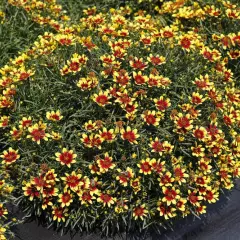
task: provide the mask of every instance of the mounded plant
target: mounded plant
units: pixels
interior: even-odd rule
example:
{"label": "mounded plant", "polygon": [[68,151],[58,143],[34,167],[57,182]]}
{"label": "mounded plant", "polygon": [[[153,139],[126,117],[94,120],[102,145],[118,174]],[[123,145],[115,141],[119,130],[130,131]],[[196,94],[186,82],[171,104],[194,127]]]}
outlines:
{"label": "mounded plant", "polygon": [[29,48],[1,68],[0,127],[3,134],[2,169],[10,175],[15,187],[13,195],[17,204],[23,209],[27,217],[38,217],[48,226],[54,226],[58,229],[90,232],[100,229],[103,235],[109,236],[121,231],[144,230],[151,226],[170,226],[174,218],[182,218],[190,214],[197,216],[206,213],[208,203],[215,203],[223,189],[233,189],[235,178],[239,177],[240,131],[239,49],[240,45],[239,24],[239,6],[228,1],[219,1],[214,6],[212,1],[201,3],[190,1],[166,1],[154,7],[154,12],[138,11],[128,6],[124,6],[100,12],[94,7],[85,9],[81,18],[77,22],[68,17],[54,1],[38,2],[34,5],[28,2],[8,0],[10,4],[27,10],[32,20],[40,24],[41,28],[47,30]]}

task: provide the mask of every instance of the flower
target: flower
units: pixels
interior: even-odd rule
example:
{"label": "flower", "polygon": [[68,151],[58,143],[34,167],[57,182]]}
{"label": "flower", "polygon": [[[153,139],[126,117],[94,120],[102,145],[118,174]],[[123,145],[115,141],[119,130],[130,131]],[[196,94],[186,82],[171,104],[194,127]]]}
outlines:
{"label": "flower", "polygon": [[191,97],[188,98],[190,99],[192,104],[198,105],[202,104],[205,100],[207,98],[203,98],[203,95],[201,95],[197,92],[193,92]]}
{"label": "flower", "polygon": [[190,115],[188,113],[185,117],[182,113],[179,113],[175,120],[175,122],[177,126],[178,129],[182,129],[184,132],[188,130],[191,130],[193,127],[192,122],[194,121],[190,119]]}
{"label": "flower", "polygon": [[151,164],[150,163],[151,159],[149,158],[145,159],[144,161],[144,159],[140,161],[140,163],[136,165],[140,168],[139,173],[143,173],[145,175],[151,174],[152,170]]}
{"label": "flower", "polygon": [[68,210],[69,209],[65,208],[54,206],[53,209],[52,213],[53,215],[53,220],[55,221],[57,220],[59,222],[65,222],[66,218],[66,216],[68,216],[67,212]]}
{"label": "flower", "polygon": [[18,129],[16,128],[14,126],[10,132],[11,136],[12,134],[12,139],[18,141],[16,140],[20,140],[22,136],[23,132],[21,129]]}
{"label": "flower", "polygon": [[59,199],[58,200],[59,203],[61,203],[61,207],[63,208],[67,206],[67,207],[70,206],[70,205],[73,201],[72,195],[69,190],[65,190],[63,193],[58,195]]}
{"label": "flower", "polygon": [[150,54],[148,58],[146,59],[154,65],[160,65],[166,63],[166,58],[162,56],[157,55],[153,56],[153,54]]}
{"label": "flower", "polygon": [[185,211],[186,207],[187,199],[183,198],[181,198],[177,201],[176,206],[177,210],[179,210],[183,212]]}
{"label": "flower", "polygon": [[93,99],[99,106],[103,107],[108,104],[110,104],[109,99],[110,101],[109,96],[109,91],[107,90],[105,91],[101,91],[97,94],[95,94],[93,95]]}
{"label": "flower", "polygon": [[1,116],[0,119],[0,128],[3,128],[8,126],[9,121],[10,117],[6,116]]}
{"label": "flower", "polygon": [[120,183],[122,185],[126,187],[128,184],[131,178],[132,179],[134,176],[133,170],[129,167],[128,168],[127,166],[126,171],[122,171],[121,169],[117,169],[118,173],[119,173],[116,178],[116,181],[117,179]]}
{"label": "flower", "polygon": [[196,146],[191,147],[192,153],[193,156],[200,157],[204,157],[205,155],[205,148],[201,145],[197,145],[196,143]]}
{"label": "flower", "polygon": [[173,146],[167,141],[161,142],[158,138],[157,136],[154,140],[155,141],[151,141],[149,145],[152,148],[152,152],[155,152],[161,154],[159,155],[163,155],[163,153],[171,153],[173,148]]}
{"label": "flower", "polygon": [[3,160],[2,162],[3,164],[7,164],[8,165],[13,163],[17,161],[16,160],[20,158],[20,155],[18,154],[18,150],[15,150],[10,147],[7,151],[5,151],[7,150],[3,151],[3,155],[0,155],[0,156]]}
{"label": "flower", "polygon": [[57,174],[55,173],[55,169],[51,169],[47,171],[44,176],[44,180],[45,180],[47,184],[55,183],[55,182],[60,180],[57,178]]}
{"label": "flower", "polygon": [[71,164],[75,163],[76,161],[77,154],[75,154],[74,155],[73,150],[68,150],[67,148],[63,148],[62,151],[62,153],[57,152],[56,154],[55,152],[56,160],[58,161],[62,164],[60,165],[65,165],[69,167],[70,169]]}
{"label": "flower", "polygon": [[130,61],[130,66],[135,69],[144,70],[147,66],[147,62],[146,64],[143,60],[143,58],[139,58],[135,57],[134,59]]}
{"label": "flower", "polygon": [[175,182],[177,182],[180,186],[182,183],[186,183],[186,178],[190,177],[188,176],[190,175],[186,173],[186,169],[182,166],[178,165],[176,165],[173,170],[174,170],[174,176]]}
{"label": "flower", "polygon": [[204,199],[210,203],[214,203],[218,200],[219,196],[219,194],[216,190],[212,190],[210,189],[206,191],[204,195]]}
{"label": "flower", "polygon": [[159,124],[160,119],[159,114],[158,114],[154,111],[150,111],[148,110],[144,112],[141,116],[147,124],[147,125],[151,125],[156,126]]}
{"label": "flower", "polygon": [[193,131],[193,136],[199,140],[204,141],[206,139],[207,135],[207,130],[203,127],[201,127],[197,126]]}
{"label": "flower", "polygon": [[106,153],[105,152],[104,157],[103,159],[98,159],[97,162],[100,172],[103,173],[107,172],[109,169],[113,169],[115,166],[116,165],[112,162],[112,158],[111,156],[110,158],[108,153]]}
{"label": "flower", "polygon": [[92,134],[89,136],[85,135],[87,134],[82,134],[82,138],[81,140],[84,144],[86,147],[91,148],[95,147],[99,149],[101,149],[101,145],[103,141],[103,140],[99,134]]}
{"label": "flower", "polygon": [[32,118],[30,117],[23,117],[21,121],[19,123],[19,127],[25,129],[23,128],[27,128],[32,125]]}
{"label": "flower", "polygon": [[46,197],[45,199],[44,197],[42,204],[42,208],[43,210],[47,209],[48,206],[51,206],[52,208],[53,204],[51,200],[51,198]]}
{"label": "flower", "polygon": [[65,187],[68,188],[68,187],[72,189],[73,190],[75,190],[79,187],[77,186],[84,185],[82,184],[84,183],[80,182],[80,180],[82,176],[81,174],[77,174],[74,170],[71,174],[65,173],[65,177],[61,177],[61,180],[63,180],[65,184]]}
{"label": "flower", "polygon": [[155,103],[156,108],[160,111],[164,111],[169,107],[171,106],[171,103],[169,98],[164,99],[164,98],[162,95],[159,99],[155,98],[156,99],[153,99]]}
{"label": "flower", "polygon": [[120,214],[121,213],[126,212],[128,210],[128,206],[127,204],[128,200],[124,198],[119,199],[121,200],[117,200],[115,209],[114,209],[116,213]]}
{"label": "flower", "polygon": [[29,200],[32,201],[33,201],[33,200],[35,197],[38,198],[40,197],[40,192],[39,192],[34,184],[27,182],[29,183],[26,183],[24,187],[21,188],[24,190],[24,195],[29,197]]}
{"label": "flower", "polygon": [[52,184],[49,184],[43,187],[42,194],[42,195],[45,199],[47,196],[47,198],[55,196],[58,196],[59,189],[55,187],[55,183],[50,183]]}
{"label": "flower", "polygon": [[160,159],[156,160],[154,157],[153,159],[151,159],[150,163],[153,171],[154,171],[158,174],[162,174],[165,170],[166,169],[165,166],[165,161],[161,161]]}
{"label": "flower", "polygon": [[180,191],[178,188],[176,191],[175,187],[170,188],[162,187],[163,194],[165,195],[162,200],[162,201],[167,203],[167,207],[168,206],[171,204],[172,204],[176,205],[177,201],[180,197],[179,195]]}
{"label": "flower", "polygon": [[171,173],[169,172],[167,172],[159,178],[158,179],[160,183],[158,184],[161,186],[172,186],[173,181],[174,183],[174,178],[173,178]]}
{"label": "flower", "polygon": [[112,205],[116,202],[116,198],[115,198],[110,195],[106,193],[101,193],[99,197],[97,198],[97,202],[99,202],[103,203],[104,206],[112,207],[110,206]]}
{"label": "flower", "polygon": [[51,135],[45,132],[46,126],[44,123],[40,122],[38,123],[37,123],[32,126],[28,127],[28,130],[30,134],[26,136],[28,137],[26,138],[31,138],[33,142],[34,141],[38,143],[36,144],[40,144],[40,140],[42,140],[42,139],[46,141],[48,141],[48,139],[50,136]]}
{"label": "flower", "polygon": [[204,199],[203,198],[202,196],[198,196],[197,193],[197,191],[192,191],[188,190],[188,201],[193,205],[198,207],[199,205],[200,207],[200,201]]}
{"label": "flower", "polygon": [[91,205],[93,202],[92,200],[96,199],[96,198],[91,191],[85,191],[83,192],[82,192],[80,197],[81,203],[82,204],[86,204],[86,205],[90,203]]}
{"label": "flower", "polygon": [[8,214],[8,210],[6,209],[2,203],[0,203],[0,220],[1,218],[5,218],[5,216],[3,216]]}
{"label": "flower", "polygon": [[142,85],[146,83],[148,79],[147,76],[142,75],[142,73],[140,70],[139,72],[135,73],[137,72],[133,72],[133,78],[135,82],[135,84],[140,85]]}
{"label": "flower", "polygon": [[175,208],[171,206],[166,206],[163,202],[159,201],[158,204],[157,210],[159,211],[160,216],[163,216],[165,220],[166,219],[167,219],[175,217],[176,215],[175,210],[176,212],[176,208]]}
{"label": "flower", "polygon": [[145,204],[142,204],[142,205],[134,207],[133,210],[133,216],[135,220],[139,219],[139,217],[142,221],[143,219],[143,218],[147,216],[148,211],[145,206]]}
{"label": "flower", "polygon": [[110,143],[114,141],[116,136],[114,132],[114,129],[110,129],[108,130],[105,128],[103,128],[101,132],[100,130],[99,133],[100,137],[104,140],[103,141],[111,142]]}
{"label": "flower", "polygon": [[138,132],[137,129],[133,129],[133,131],[130,126],[127,126],[126,130],[124,129],[122,129],[120,130],[122,139],[125,140],[126,140],[130,143],[133,144],[133,143],[137,144],[137,140],[136,140],[139,136],[140,135],[136,133]]}
{"label": "flower", "polygon": [[58,111],[54,111],[48,112],[46,113],[46,117],[48,120],[55,121],[60,121],[63,117],[60,112],[60,110],[56,110]]}

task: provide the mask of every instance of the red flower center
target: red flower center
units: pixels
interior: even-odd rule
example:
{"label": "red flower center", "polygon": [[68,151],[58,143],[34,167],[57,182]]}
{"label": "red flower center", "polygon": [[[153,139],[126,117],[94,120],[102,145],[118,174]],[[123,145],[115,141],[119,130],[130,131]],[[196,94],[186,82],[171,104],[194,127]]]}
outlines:
{"label": "red flower center", "polygon": [[177,195],[176,191],[172,189],[167,189],[165,192],[165,196],[168,201],[170,201],[174,199],[175,199],[175,198]]}
{"label": "red flower center", "polygon": [[40,129],[34,129],[31,133],[31,134],[35,141],[38,141],[44,138],[45,136],[45,131]]}
{"label": "red flower center", "polygon": [[155,119],[154,115],[150,114],[146,116],[146,121],[149,125],[150,124],[154,125],[156,122],[156,117]]}
{"label": "red flower center", "polygon": [[140,85],[145,83],[145,80],[143,76],[141,75],[137,75],[134,77],[135,83]]}
{"label": "red flower center", "polygon": [[166,109],[168,106],[168,102],[164,100],[158,100],[156,104],[157,108],[162,111]]}
{"label": "red flower center", "polygon": [[71,163],[73,159],[73,155],[69,152],[63,152],[65,153],[61,153],[60,157],[60,161],[65,164],[67,164]]}
{"label": "red flower center", "polygon": [[107,194],[101,194],[100,199],[101,197],[101,199],[104,203],[108,203],[111,199],[111,196]]}
{"label": "red flower center", "polygon": [[96,102],[102,105],[103,105],[107,104],[108,100],[108,97],[104,95],[101,95],[96,98]]}
{"label": "red flower center", "polygon": [[179,118],[177,123],[180,128],[186,128],[190,126],[190,122],[188,118],[186,117],[182,117],[180,118]]}
{"label": "red flower center", "polygon": [[68,193],[64,193],[62,197],[62,202],[64,203],[68,203],[71,199],[71,195]]}
{"label": "red flower center", "polygon": [[5,161],[8,162],[12,162],[16,160],[17,158],[17,154],[14,152],[9,152],[8,154],[4,156]]}
{"label": "red flower center", "polygon": [[144,214],[144,208],[140,207],[138,207],[134,209],[134,212],[136,216],[143,216]]}
{"label": "red flower center", "polygon": [[162,143],[158,141],[156,141],[152,144],[152,148],[157,152],[161,152],[164,151],[164,148]]}
{"label": "red flower center", "polygon": [[151,171],[151,165],[147,162],[145,162],[141,164],[141,168],[143,172],[147,172]]}
{"label": "red flower center", "polygon": [[77,62],[74,62],[70,63],[70,70],[73,71],[78,71],[79,69],[79,63]]}
{"label": "red flower center", "polygon": [[145,64],[139,60],[137,60],[133,63],[132,67],[133,65],[133,68],[137,69],[141,69],[141,70],[145,68],[146,66],[146,64]]}
{"label": "red flower center", "polygon": [[73,187],[73,188],[77,186],[78,185],[80,181],[78,177],[76,176],[68,176],[67,179],[67,184],[69,187]]}
{"label": "red flower center", "polygon": [[201,130],[197,129],[196,131],[195,129],[194,136],[199,139],[203,139],[204,137],[204,132]]}
{"label": "red flower center", "polygon": [[187,38],[186,37],[182,39],[181,42],[181,46],[184,48],[189,49],[191,45],[191,41]]}
{"label": "red flower center", "polygon": [[125,132],[123,133],[123,137],[124,139],[129,141],[130,142],[134,142],[136,140],[136,136],[135,136],[134,132],[130,131]]}

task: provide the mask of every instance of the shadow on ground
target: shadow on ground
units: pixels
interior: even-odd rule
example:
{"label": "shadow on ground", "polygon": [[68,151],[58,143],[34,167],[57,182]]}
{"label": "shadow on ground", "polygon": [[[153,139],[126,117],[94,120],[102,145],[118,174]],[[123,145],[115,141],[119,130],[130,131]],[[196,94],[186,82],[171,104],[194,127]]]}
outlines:
{"label": "shadow on ground", "polygon": [[[237,181],[236,187],[231,191],[221,195],[220,200],[215,204],[209,205],[208,212],[201,220],[191,216],[176,222],[175,222],[173,230],[162,230],[161,234],[151,231],[145,236],[141,238],[137,236],[119,238],[119,237],[114,238],[115,240],[126,239],[134,239],[159,240],[240,240],[240,181]],[[38,226],[36,222],[32,222],[17,226],[15,230],[17,237],[13,240],[71,240],[71,239],[70,235],[61,236],[52,230],[45,229],[41,226]],[[72,240],[101,240],[100,236],[96,234],[90,235],[75,235]]]}

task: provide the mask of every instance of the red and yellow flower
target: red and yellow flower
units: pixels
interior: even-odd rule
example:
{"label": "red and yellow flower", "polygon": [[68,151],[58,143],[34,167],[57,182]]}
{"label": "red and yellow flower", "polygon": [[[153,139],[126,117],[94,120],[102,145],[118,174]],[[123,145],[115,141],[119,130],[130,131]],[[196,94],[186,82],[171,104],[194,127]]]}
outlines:
{"label": "red and yellow flower", "polygon": [[101,193],[97,199],[97,202],[99,202],[103,204],[105,206],[111,207],[111,205],[112,205],[116,202],[116,198],[111,196],[110,194],[105,193]]}
{"label": "red and yellow flower", "polygon": [[50,136],[51,135],[45,132],[47,126],[45,126],[47,125],[41,122],[38,123],[37,123],[32,126],[28,127],[28,130],[30,134],[26,136],[28,137],[26,138],[31,138],[33,142],[34,141],[38,143],[36,144],[40,144],[40,142],[42,139],[46,141],[48,141],[48,139]]}
{"label": "red and yellow flower", "polygon": [[98,94],[94,94],[92,98],[93,98],[94,102],[96,102],[99,106],[103,107],[108,104],[110,104],[110,99],[109,92],[108,90],[104,91],[100,90]]}
{"label": "red and yellow flower", "polygon": [[62,208],[70,206],[70,205],[73,201],[73,196],[70,192],[69,190],[65,190],[65,191],[57,196],[59,197],[58,201],[61,205]]}
{"label": "red and yellow flower", "polygon": [[172,218],[176,216],[176,208],[175,208],[171,206],[166,206],[166,204],[160,201],[159,200],[157,209],[159,212],[160,216],[164,217],[164,219],[168,219]]}
{"label": "red and yellow flower", "polygon": [[136,220],[140,218],[141,220],[145,219],[143,218],[146,217],[148,213],[148,210],[146,209],[146,205],[144,204],[137,206],[133,208],[133,216],[135,220]]}
{"label": "red and yellow flower", "polygon": [[13,163],[17,161],[16,160],[20,158],[20,155],[18,154],[18,150],[15,150],[10,147],[8,150],[4,150],[2,155],[0,155],[0,156],[3,160],[2,163],[8,165]]}
{"label": "red and yellow flower", "polygon": [[66,218],[68,215],[68,210],[69,209],[65,208],[54,206],[53,209],[52,213],[53,217],[53,220],[55,221],[62,222],[60,221],[65,222]]}
{"label": "red and yellow flower", "polygon": [[61,114],[60,110],[56,110],[58,111],[54,111],[48,112],[46,113],[46,117],[48,120],[55,121],[60,121],[63,117]]}
{"label": "red and yellow flower", "polygon": [[97,160],[97,162],[99,169],[101,173],[104,173],[109,171],[109,169],[113,169],[115,166],[115,165],[112,161],[112,156],[111,158],[107,152],[106,154],[105,152],[104,157],[102,160],[101,158]]}
{"label": "red and yellow flower", "polygon": [[167,203],[167,207],[168,206],[172,204],[176,205],[178,199],[180,199],[180,194],[179,196],[180,191],[179,189],[175,189],[175,187],[168,188],[166,187],[162,187],[162,191],[164,195],[164,198],[163,196],[162,201]]}
{"label": "red and yellow flower", "polygon": [[24,196],[30,197],[28,198],[30,199],[28,200],[33,201],[34,198],[38,198],[40,197],[40,193],[37,189],[35,185],[29,182],[27,183],[26,183],[24,187],[21,188],[24,190]]}
{"label": "red and yellow flower", "polygon": [[63,148],[61,153],[57,152],[56,154],[55,152],[56,160],[60,162],[61,165],[65,165],[69,167],[70,169],[71,164],[76,163],[76,160],[77,154],[74,153],[73,150],[68,150],[67,148]]}
{"label": "red and yellow flower", "polygon": [[194,191],[188,190],[188,201],[193,205],[197,207],[199,207],[201,203],[201,202],[203,199],[203,197],[198,195],[197,191],[195,189]]}
{"label": "red and yellow flower", "polygon": [[139,169],[139,173],[143,173],[145,175],[151,174],[152,172],[151,159],[149,158],[147,158],[142,160],[141,159],[140,163],[137,164],[137,166],[138,166],[140,170]]}
{"label": "red and yellow flower", "polygon": [[114,141],[116,136],[114,129],[111,129],[107,130],[107,128],[103,128],[103,129],[99,131],[99,133],[100,137],[104,140],[102,141],[106,141],[110,143]]}
{"label": "red and yellow flower", "polygon": [[146,59],[152,64],[156,66],[156,65],[160,65],[166,63],[166,58],[162,56],[150,54],[148,58]]}
{"label": "red and yellow flower", "polygon": [[191,118],[189,114],[184,115],[181,113],[179,113],[176,117],[175,122],[178,129],[183,131],[184,134],[186,130],[187,131],[188,131],[192,129],[193,127],[192,122],[194,121],[192,120],[191,119]]}
{"label": "red and yellow flower", "polygon": [[148,110],[144,112],[141,116],[143,118],[147,125],[151,125],[156,126],[158,125],[161,118],[158,116],[161,115],[155,112],[157,111],[150,111]]}
{"label": "red and yellow flower", "polygon": [[126,129],[122,129],[120,130],[122,139],[127,141],[132,144],[137,144],[137,139],[140,135],[139,136],[138,131],[139,130],[135,129],[131,130],[133,129],[129,126],[128,125]]}
{"label": "red and yellow flower", "polygon": [[117,169],[118,173],[117,178],[116,176],[116,181],[117,179],[120,183],[122,185],[126,187],[130,181],[130,178],[131,180],[134,176],[134,173],[132,169],[133,168],[128,167],[127,166],[126,171],[122,171],[121,169]]}
{"label": "red and yellow flower", "polygon": [[65,177],[61,177],[61,180],[63,180],[65,184],[65,187],[74,190],[78,189],[79,186],[84,184],[81,182],[80,181],[82,176],[81,174],[77,174],[74,170],[71,174],[65,173]]}
{"label": "red and yellow flower", "polygon": [[152,170],[158,174],[163,174],[161,173],[165,172],[166,168],[165,165],[165,161],[161,161],[160,159],[156,160],[154,157],[152,160],[151,158],[150,165],[151,163]]}
{"label": "red and yellow flower", "polygon": [[143,70],[147,67],[147,63],[143,61],[143,58],[139,58],[135,57],[134,59],[129,62],[131,67],[135,69],[142,70]]}
{"label": "red and yellow flower", "polygon": [[161,97],[157,99],[158,98],[153,99],[156,107],[159,111],[164,111],[171,106],[171,103],[169,98],[164,98],[162,95]]}

